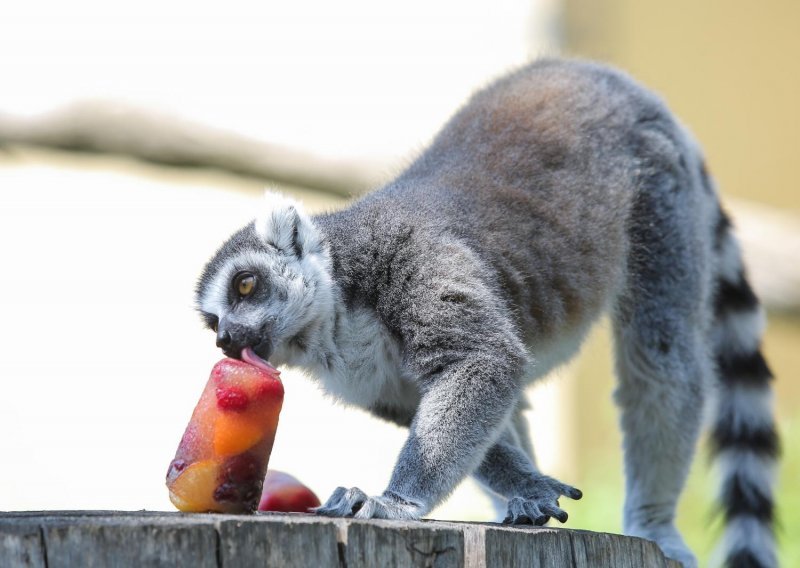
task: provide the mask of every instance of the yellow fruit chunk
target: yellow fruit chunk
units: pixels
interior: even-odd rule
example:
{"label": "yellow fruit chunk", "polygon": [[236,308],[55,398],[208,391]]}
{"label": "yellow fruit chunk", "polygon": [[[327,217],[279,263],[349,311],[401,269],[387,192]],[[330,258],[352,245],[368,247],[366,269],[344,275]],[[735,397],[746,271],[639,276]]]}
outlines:
{"label": "yellow fruit chunk", "polygon": [[202,460],[191,465],[179,475],[170,488],[169,496],[171,501],[180,511],[189,512],[202,512],[214,510],[216,506],[213,496],[217,483],[218,465],[216,460]]}
{"label": "yellow fruit chunk", "polygon": [[258,443],[264,435],[263,426],[250,417],[234,414],[220,414],[214,424],[214,452],[220,456],[228,456],[241,453],[249,449]]}

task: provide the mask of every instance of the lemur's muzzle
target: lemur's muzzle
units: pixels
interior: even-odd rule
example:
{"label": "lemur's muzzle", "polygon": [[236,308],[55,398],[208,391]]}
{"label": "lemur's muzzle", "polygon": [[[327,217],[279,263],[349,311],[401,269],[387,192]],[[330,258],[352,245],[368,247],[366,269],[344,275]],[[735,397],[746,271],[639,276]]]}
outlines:
{"label": "lemur's muzzle", "polygon": [[233,339],[229,331],[225,330],[219,329],[217,335],[216,342],[216,346],[223,349],[226,349],[230,347],[233,341]]}
{"label": "lemur's muzzle", "polygon": [[271,354],[271,342],[267,336],[260,330],[239,324],[227,321],[224,319],[220,321],[217,333],[216,342],[217,347],[221,348],[227,356],[240,359],[242,350],[247,347],[252,347],[256,354],[267,360]]}

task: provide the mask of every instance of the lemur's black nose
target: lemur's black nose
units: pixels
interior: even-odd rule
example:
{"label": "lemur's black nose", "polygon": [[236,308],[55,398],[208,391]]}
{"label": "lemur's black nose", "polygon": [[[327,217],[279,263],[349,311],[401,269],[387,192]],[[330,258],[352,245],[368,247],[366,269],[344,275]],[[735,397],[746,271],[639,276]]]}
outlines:
{"label": "lemur's black nose", "polygon": [[232,342],[232,338],[230,333],[226,330],[220,330],[217,335],[216,346],[225,349],[230,347]]}

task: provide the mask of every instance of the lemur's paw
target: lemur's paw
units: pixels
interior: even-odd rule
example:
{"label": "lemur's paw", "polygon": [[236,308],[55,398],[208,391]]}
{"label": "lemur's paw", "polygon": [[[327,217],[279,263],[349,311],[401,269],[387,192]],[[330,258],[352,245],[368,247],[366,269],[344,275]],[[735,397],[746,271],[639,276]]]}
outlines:
{"label": "lemur's paw", "polygon": [[628,528],[625,532],[626,535],[641,537],[655,542],[666,556],[681,563],[684,568],[697,568],[698,564],[695,556],[688,547],[675,527],[670,524],[653,526]]}
{"label": "lemur's paw", "polygon": [[562,495],[576,500],[582,498],[582,491],[547,476],[542,476],[537,479],[532,492],[525,497],[515,497],[509,500],[507,517],[502,522],[506,524],[530,524],[542,526],[553,517],[563,523],[567,522],[568,514],[560,508],[558,500]]}
{"label": "lemur's paw", "polygon": [[357,488],[353,488],[347,489],[343,487],[337,487],[334,491],[329,499],[321,506],[314,509],[315,513],[326,516],[341,517],[352,517],[361,509],[369,497],[364,492]]}
{"label": "lemur's paw", "polygon": [[413,520],[419,518],[423,511],[420,505],[406,500],[388,491],[380,496],[368,496],[358,488],[350,488],[338,487],[333,493],[326,503],[314,510],[317,514],[336,517],[352,517],[360,519],[368,519],[372,518]]}

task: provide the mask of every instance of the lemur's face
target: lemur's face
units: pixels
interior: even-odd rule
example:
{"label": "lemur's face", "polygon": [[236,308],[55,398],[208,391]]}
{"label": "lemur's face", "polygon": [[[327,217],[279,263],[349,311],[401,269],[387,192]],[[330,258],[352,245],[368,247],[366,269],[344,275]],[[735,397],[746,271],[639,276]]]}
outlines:
{"label": "lemur's face", "polygon": [[267,360],[277,352],[284,352],[288,345],[302,345],[309,331],[331,304],[331,291],[327,253],[311,223],[297,208],[296,204],[286,205],[282,200],[268,214],[241,229],[225,242],[206,266],[197,285],[197,307],[206,324],[216,335],[216,344],[228,357],[241,358],[243,349],[249,348],[260,358]]}

